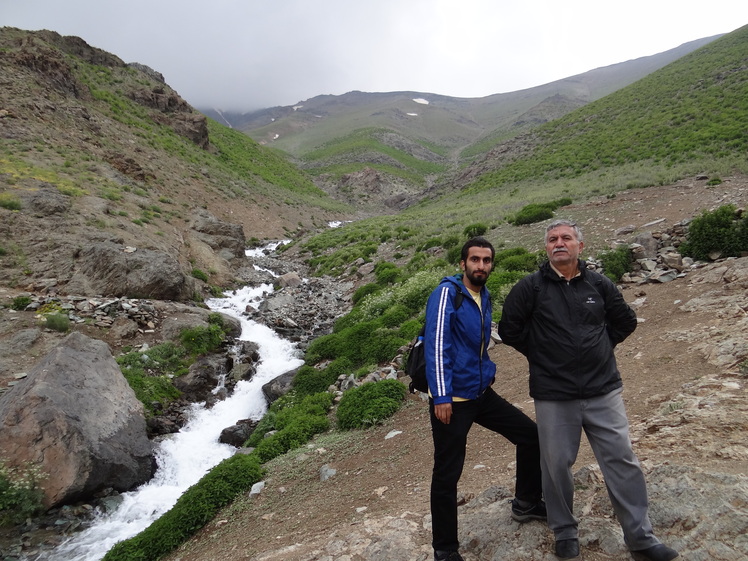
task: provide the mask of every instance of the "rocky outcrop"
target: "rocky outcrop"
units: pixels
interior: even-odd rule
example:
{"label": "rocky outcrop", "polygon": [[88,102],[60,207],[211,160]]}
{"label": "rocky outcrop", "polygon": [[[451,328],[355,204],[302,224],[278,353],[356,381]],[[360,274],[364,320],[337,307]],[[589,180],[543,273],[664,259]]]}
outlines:
{"label": "rocky outcrop", "polygon": [[38,466],[47,477],[41,483],[44,493],[44,502],[47,507],[74,502],[106,488],[125,491],[145,482],[151,477],[154,469],[152,449],[146,434],[146,426],[143,408],[125,379],[105,343],[76,332],[65,338],[61,344],[38,363],[25,380],[0,397],[0,448],[6,461],[17,467],[27,463]]}
{"label": "rocky outcrop", "polygon": [[134,298],[150,298],[164,300],[187,300],[195,294],[195,280],[184,275],[177,260],[164,252],[152,250],[126,247],[114,241],[93,243],[81,250],[76,257],[76,268],[66,288],[67,294],[122,296]]}
{"label": "rocky outcrop", "polygon": [[221,221],[203,209],[197,209],[193,217],[191,227],[195,237],[205,243],[216,253],[228,261],[239,258],[243,259],[245,255],[246,239],[241,225]]}

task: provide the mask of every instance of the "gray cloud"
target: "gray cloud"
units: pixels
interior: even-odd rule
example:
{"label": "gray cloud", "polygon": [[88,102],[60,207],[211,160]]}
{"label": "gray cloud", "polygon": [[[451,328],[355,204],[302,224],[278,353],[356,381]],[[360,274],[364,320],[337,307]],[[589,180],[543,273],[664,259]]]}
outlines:
{"label": "gray cloud", "polygon": [[130,62],[143,63],[162,73],[167,82],[193,105],[234,110],[249,110],[278,105],[288,105],[322,94],[341,94],[351,90],[372,91],[408,90],[462,97],[478,97],[535,86],[599,67],[668,50],[691,40],[731,31],[748,22],[748,3],[729,0],[713,0],[706,11],[702,3],[689,0],[631,0],[625,4],[587,0],[564,3],[553,0],[538,0],[523,3],[492,0],[324,0],[313,2],[306,0],[131,0],[119,3],[94,0],[0,0],[1,24],[26,29],[49,29],[65,35],[75,35]]}

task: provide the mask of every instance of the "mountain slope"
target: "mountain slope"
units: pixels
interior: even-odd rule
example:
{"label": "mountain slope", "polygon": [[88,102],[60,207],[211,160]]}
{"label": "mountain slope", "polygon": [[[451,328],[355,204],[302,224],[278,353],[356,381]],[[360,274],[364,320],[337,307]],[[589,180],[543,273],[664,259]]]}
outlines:
{"label": "mountain slope", "polygon": [[260,143],[280,149],[294,156],[301,167],[313,175],[318,186],[339,200],[351,201],[364,212],[373,213],[403,208],[423,191],[443,182],[455,168],[479,157],[498,144],[553,120],[625,86],[715,39],[711,37],[688,43],[662,53],[597,69],[548,84],[514,92],[497,94],[481,98],[456,98],[430,93],[408,91],[380,93],[350,92],[340,96],[328,95],[318,96],[289,107],[276,107],[244,115],[228,114],[205,109],[204,113],[245,132]]}
{"label": "mountain slope", "polygon": [[692,161],[704,156],[717,158],[746,152],[748,137],[744,133],[748,124],[748,79],[745,72],[748,30],[746,26],[628,86],[535,131],[532,153],[507,164],[497,159],[496,171],[482,174],[472,185],[477,189],[485,189],[498,184],[531,178],[544,180],[575,177],[601,169],[645,161],[670,166]]}
{"label": "mountain slope", "polygon": [[[241,225],[247,238],[277,238],[301,228],[323,227],[329,219],[348,215],[349,210],[320,191],[307,175],[278,153],[259,146],[247,136],[205,118],[186,103],[151,68],[126,64],[114,55],[91,47],[77,37],[63,37],[51,31],[30,32],[4,27],[0,31],[0,134],[4,140],[0,164],[0,282],[11,285],[43,278],[57,278],[62,285],[75,267],[76,248],[86,247],[96,240],[117,240],[129,246],[154,249],[176,257],[185,271],[215,269],[217,285],[231,281],[230,271],[212,257],[207,260],[186,242],[186,231],[196,209],[205,209],[220,220]],[[65,234],[48,237],[46,232]]]}
{"label": "mountain slope", "polygon": [[[561,118],[506,141],[472,163],[440,179],[403,212],[385,219],[371,218],[332,232],[326,232],[302,246],[319,271],[342,271],[341,258],[345,254],[347,264],[366,252],[367,261],[389,260],[414,272],[446,256],[433,250],[426,255],[420,250],[437,247],[448,249],[454,238],[461,239],[470,226],[478,224],[489,237],[509,246],[523,245],[525,228],[508,225],[507,220],[527,204],[569,199],[578,204],[597,197],[613,197],[622,190],[670,184],[681,178],[705,175],[717,184],[723,177],[748,172],[748,72],[748,25],[714,41],[629,86],[578,109]],[[608,249],[607,245],[589,248],[594,250]],[[378,253],[371,254],[371,245],[378,247]]]}

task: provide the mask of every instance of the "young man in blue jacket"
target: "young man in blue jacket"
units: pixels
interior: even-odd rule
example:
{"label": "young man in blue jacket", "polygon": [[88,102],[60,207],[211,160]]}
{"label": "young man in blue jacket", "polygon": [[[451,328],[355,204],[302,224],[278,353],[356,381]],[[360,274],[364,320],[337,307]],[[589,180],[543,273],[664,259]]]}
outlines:
{"label": "young man in blue jacket", "polygon": [[[495,379],[496,366],[488,357],[488,344],[490,340],[492,307],[488,291],[484,286],[493,268],[494,248],[486,239],[478,237],[468,241],[462,248],[460,265],[463,274],[444,278],[430,296],[427,304],[424,340],[434,454],[434,463],[430,495],[435,561],[463,561],[458,551],[457,484],[463,470],[468,432],[474,422],[500,434],[516,445],[516,491],[512,506],[512,517],[519,522],[546,518],[543,500],[537,427],[530,418],[498,395],[491,387]],[[458,291],[462,292],[462,301],[457,296]]]}
{"label": "young man in blue jacket", "polygon": [[655,537],[648,515],[648,503],[645,479],[632,447],[622,395],[622,380],[616,364],[614,348],[634,331],[637,325],[636,316],[614,284],[607,277],[588,269],[579,256],[584,246],[581,229],[570,220],[557,220],[546,228],[545,244],[548,260],[539,271],[522,279],[507,295],[498,328],[502,340],[525,355],[529,364],[530,395],[534,400],[540,438],[544,495],[547,503],[548,523],[556,538],[555,553],[560,559],[573,559],[579,556],[578,521],[573,512],[574,485],[572,467],[576,459],[583,429],[599,463],[616,516],[622,528],[625,542],[636,558],[651,561],[669,561],[678,556],[677,552],[663,544]]}

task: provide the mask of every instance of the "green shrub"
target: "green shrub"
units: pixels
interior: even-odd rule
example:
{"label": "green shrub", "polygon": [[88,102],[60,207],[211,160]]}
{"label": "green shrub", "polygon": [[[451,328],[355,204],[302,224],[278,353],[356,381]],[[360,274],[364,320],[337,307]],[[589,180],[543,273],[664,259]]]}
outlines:
{"label": "green shrub", "polygon": [[448,250],[446,260],[447,258],[448,263],[453,264],[457,264],[460,262],[462,249],[461,246],[453,246]]}
{"label": "green shrub", "polygon": [[[308,365],[304,365],[299,369],[292,382],[293,389],[300,395],[310,395],[322,392],[326,392],[330,386],[336,381],[339,374],[335,369],[318,369]],[[343,357],[335,360],[345,360],[350,363],[349,359]]]}
{"label": "green shrub", "polygon": [[131,538],[118,543],[102,558],[107,561],[156,561],[179,546],[216,516],[219,510],[235,499],[239,494],[249,491],[253,485],[262,479],[264,472],[254,455],[236,454],[217,465],[184,493],[172,508],[143,531]]}
{"label": "green shrub", "polygon": [[507,222],[516,226],[535,223],[554,217],[552,205],[544,204],[540,204],[532,203],[525,206],[514,215],[508,218],[507,217]]}
{"label": "green shrub", "polygon": [[401,324],[400,328],[398,333],[400,337],[407,341],[412,341],[418,334],[423,324],[423,320],[419,319],[413,318]]}
{"label": "green shrub", "polygon": [[538,261],[536,255],[532,253],[524,253],[526,254],[509,256],[503,259],[501,264],[504,269],[511,271],[532,272],[538,268]]}
{"label": "green shrub", "polygon": [[338,332],[318,337],[311,342],[308,347],[305,354],[305,359],[308,364],[315,364],[325,359],[333,359],[343,354],[343,348],[346,342],[338,335],[344,332],[351,328],[346,328]]}
{"label": "green shrub", "polygon": [[13,310],[21,311],[25,310],[27,306],[31,303],[32,299],[28,296],[18,296],[13,299],[11,306]]}
{"label": "green shrub", "polygon": [[346,430],[357,428],[365,428],[380,423],[394,414],[401,406],[407,392],[406,387],[400,382],[396,380],[384,380],[376,383],[366,383],[361,386],[348,390],[344,393],[336,412],[339,428]]}
{"label": "green shrub", "polygon": [[436,247],[442,247],[442,242],[441,238],[437,237],[433,237],[428,239],[420,246],[419,251],[425,251],[431,248]]}
{"label": "green shrub", "polygon": [[400,270],[398,266],[392,263],[386,262],[380,262],[374,267],[374,272],[378,285],[385,285],[397,282],[400,274]]}
{"label": "green shrub", "polygon": [[409,319],[412,314],[408,308],[402,304],[395,304],[384,312],[381,317],[382,326],[390,328],[399,327],[404,322]]}
{"label": "green shrub", "polygon": [[19,524],[28,518],[43,511],[43,493],[38,483],[43,477],[38,468],[29,464],[21,468],[7,467],[4,461],[0,459],[0,526],[11,524]]}
{"label": "green shrub", "polygon": [[368,335],[365,341],[360,353],[354,353],[359,358],[355,365],[361,365],[375,363],[384,363],[388,362],[396,355],[399,348],[407,344],[409,340],[403,339],[399,334],[398,330],[393,330],[381,328],[375,330]]}
{"label": "green shrub", "polygon": [[735,205],[725,205],[713,211],[705,211],[698,217],[693,219],[689,227],[686,242],[679,247],[681,253],[699,260],[710,260],[710,254],[716,253],[721,257],[740,256],[742,252],[748,251],[748,217],[737,218]]}
{"label": "green shrub", "polygon": [[482,236],[488,231],[488,227],[484,224],[480,223],[476,223],[467,226],[464,228],[463,233],[468,239],[471,239],[478,236]]}
{"label": "green shrub", "polygon": [[184,328],[180,334],[180,341],[186,350],[193,355],[201,355],[206,354],[218,348],[222,343],[224,339],[224,333],[221,327],[215,324],[211,324],[207,327],[201,326],[197,326],[193,328]]}
{"label": "green shrub", "polygon": [[53,313],[45,316],[45,327],[52,330],[64,333],[70,330],[70,320],[67,314],[59,313]]}
{"label": "green shrub", "polygon": [[566,206],[572,203],[572,199],[567,197],[544,203],[531,203],[525,206],[514,215],[507,218],[507,222],[516,226],[524,224],[530,224],[539,222],[553,217],[555,210],[563,206]]}
{"label": "green shrub", "polygon": [[624,274],[632,271],[632,263],[631,252],[628,246],[623,245],[613,250],[600,252],[597,257],[602,265],[605,276],[615,283],[620,281]]}
{"label": "green shrub", "polygon": [[206,273],[199,269],[195,268],[196,269],[193,269],[191,273],[193,277],[197,279],[207,283],[209,281],[209,277]]}
{"label": "green shrub", "polygon": [[349,375],[353,371],[354,367],[352,363],[348,358],[343,356],[335,359],[328,365],[326,369],[332,377],[334,374],[336,378],[342,375]]}
{"label": "green shrub", "polygon": [[[329,430],[330,422],[326,415],[332,404],[332,395],[325,392],[305,396],[299,403],[287,402],[287,406],[274,412],[274,429],[278,431],[269,436],[265,436],[268,431],[263,432],[258,439],[252,438],[247,442],[256,443],[256,447],[253,453],[263,463],[302,445],[309,441],[314,435]],[[258,433],[259,425],[255,432]]]}
{"label": "green shrub", "polygon": [[529,253],[524,247],[518,247],[514,247],[496,251],[494,258],[494,264],[496,267],[500,266],[503,260],[509,257],[520,255],[525,255]]}
{"label": "green shrub", "polygon": [[371,283],[360,286],[355,292],[352,297],[352,302],[354,306],[363,299],[367,295],[375,293],[381,289],[380,285],[376,283]]}
{"label": "green shrub", "polygon": [[572,199],[568,197],[563,197],[565,198],[558,199],[550,203],[554,206],[554,210],[562,207],[567,206],[572,204]]}

